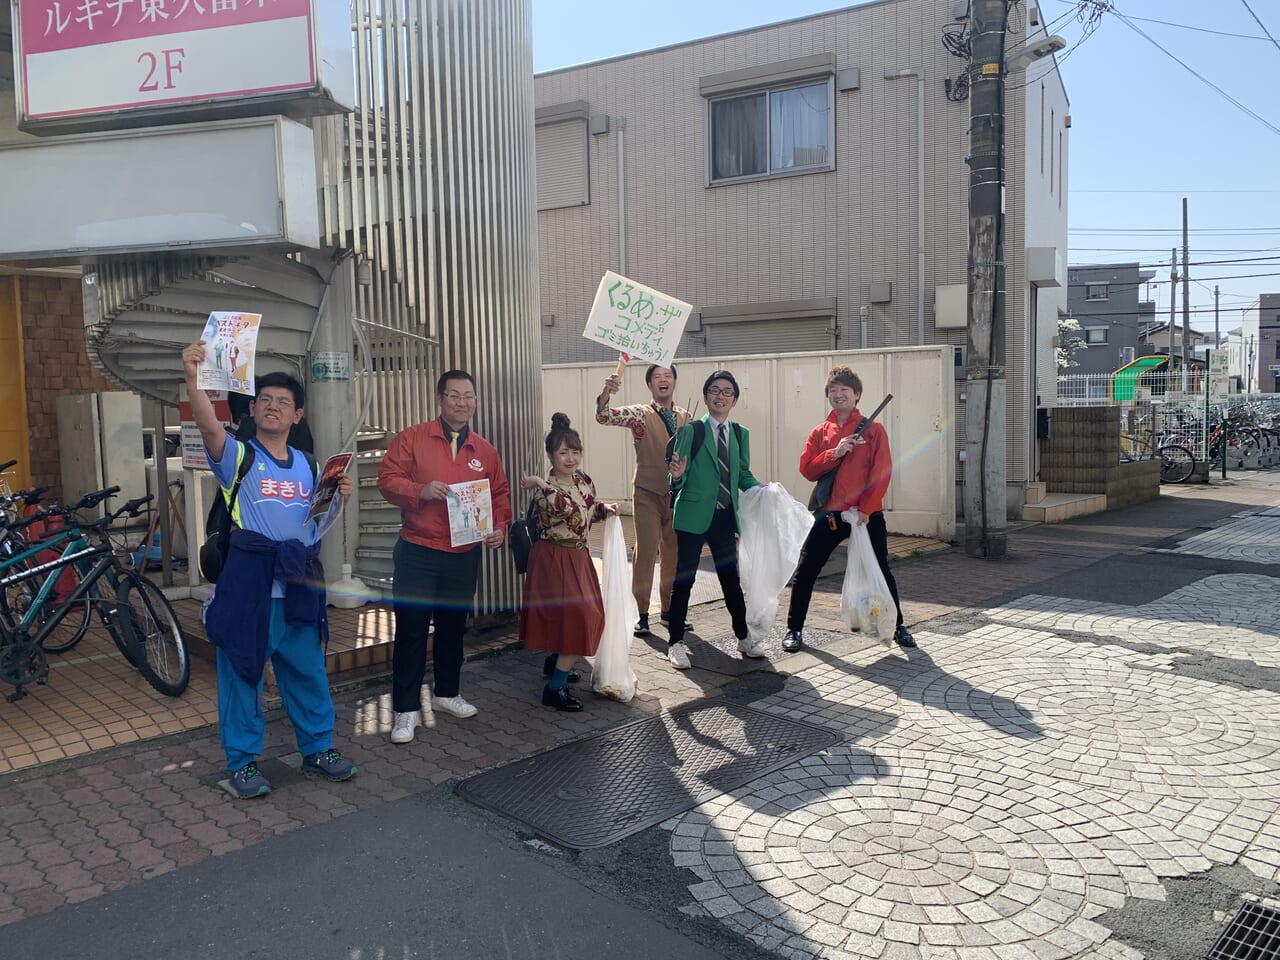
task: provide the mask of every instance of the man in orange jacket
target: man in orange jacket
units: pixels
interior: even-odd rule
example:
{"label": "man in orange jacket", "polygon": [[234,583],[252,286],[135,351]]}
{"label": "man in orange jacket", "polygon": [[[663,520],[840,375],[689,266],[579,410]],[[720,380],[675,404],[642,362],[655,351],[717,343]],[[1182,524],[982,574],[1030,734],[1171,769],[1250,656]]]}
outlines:
{"label": "man in orange jacket", "polygon": [[853,528],[839,516],[843,511],[856,510],[857,525],[866,525],[871,544],[897,609],[896,643],[906,648],[917,645],[903,620],[896,582],[888,563],[887,529],[883,513],[883,500],[892,475],[892,462],[886,430],[879,422],[870,422],[856,439],[854,435],[865,418],[856,408],[863,392],[861,379],[848,366],[833,366],[826,379],[825,392],[833,412],[810,432],[798,465],[802,475],[815,482],[832,469],[837,469],[830,498],[816,514],[814,524],[803,546],[793,582],[783,649],[792,653],[803,648],[803,631],[814,583],[836,546],[849,537]]}
{"label": "man in orange jacket", "polygon": [[395,640],[393,654],[393,743],[409,743],[421,718],[421,689],[425,676],[427,633],[434,618],[432,709],[463,719],[476,715],[476,709],[459,692],[465,628],[477,582],[481,555],[478,542],[453,547],[447,500],[457,495],[450,485],[489,479],[493,525],[481,541],[490,549],[501,548],[512,516],[508,482],[495,448],[467,427],[477,407],[475,381],[467,371],[451,370],[441,375],[436,388],[441,417],[406,429],[392,440],[380,466],[377,487],[387,501],[402,509],[402,530],[394,551],[394,582]]}

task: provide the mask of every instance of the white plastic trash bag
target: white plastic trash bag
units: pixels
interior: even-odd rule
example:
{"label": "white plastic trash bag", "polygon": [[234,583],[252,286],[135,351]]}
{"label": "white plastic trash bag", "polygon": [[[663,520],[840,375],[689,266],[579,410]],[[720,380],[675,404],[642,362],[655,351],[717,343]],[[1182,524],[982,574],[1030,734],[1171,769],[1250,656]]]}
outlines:
{"label": "white plastic trash bag", "polygon": [[615,515],[607,519],[605,528],[602,573],[602,591],[605,615],[605,626],[596,655],[592,659],[592,687],[595,692],[622,702],[630,701],[636,692],[637,679],[631,667],[630,654],[633,626],[638,618],[638,610],[631,588],[631,578],[621,520]]}
{"label": "white plastic trash bag", "polygon": [[769,483],[749,489],[741,494],[739,504],[740,540],[738,553],[741,582],[745,596],[749,640],[754,644],[767,638],[776,621],[780,594],[795,571],[803,544],[813,524],[813,516],[803,504],[793,498],[780,483]]}
{"label": "white plastic trash bag", "polygon": [[858,630],[866,636],[878,638],[885,646],[891,646],[896,629],[897,610],[874,553],[866,526],[856,524],[856,511],[844,511],[840,517],[852,526],[847,553],[847,562],[840,607],[841,616],[850,628]]}

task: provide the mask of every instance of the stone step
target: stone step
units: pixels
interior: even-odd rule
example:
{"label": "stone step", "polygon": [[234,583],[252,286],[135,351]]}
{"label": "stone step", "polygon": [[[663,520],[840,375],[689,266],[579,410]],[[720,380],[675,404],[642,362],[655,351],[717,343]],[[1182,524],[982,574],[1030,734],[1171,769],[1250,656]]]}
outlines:
{"label": "stone step", "polygon": [[1036,504],[1042,502],[1048,493],[1046,483],[1028,483],[1025,492],[1025,504]]}
{"label": "stone step", "polygon": [[1023,506],[1021,520],[1048,523],[1057,523],[1076,517],[1105,511],[1107,507],[1107,498],[1105,494],[1082,494],[1048,493],[1042,500],[1034,504],[1029,503]]}

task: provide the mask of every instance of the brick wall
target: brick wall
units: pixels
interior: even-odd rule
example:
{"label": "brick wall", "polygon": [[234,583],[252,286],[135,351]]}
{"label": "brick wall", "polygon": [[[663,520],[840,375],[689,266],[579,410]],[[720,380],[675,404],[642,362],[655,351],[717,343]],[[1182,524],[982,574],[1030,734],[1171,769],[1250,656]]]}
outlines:
{"label": "brick wall", "polygon": [[61,496],[61,470],[57,429],[56,400],[58,396],[113,391],[119,389],[99,374],[90,363],[85,347],[80,281],[62,278],[24,277],[18,282],[24,343],[24,361],[30,434],[31,479],[33,484],[49,486],[57,497]]}

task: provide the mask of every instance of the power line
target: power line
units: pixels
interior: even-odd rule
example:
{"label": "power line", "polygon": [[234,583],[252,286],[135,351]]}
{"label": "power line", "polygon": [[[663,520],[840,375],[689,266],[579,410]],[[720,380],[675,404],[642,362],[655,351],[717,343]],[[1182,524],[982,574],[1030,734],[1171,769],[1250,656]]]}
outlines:
{"label": "power line", "polygon": [[[1257,257],[1192,261],[1189,266],[1231,264],[1240,264],[1254,262],[1280,260],[1280,255]],[[1138,265],[1145,268],[1168,267],[1172,265],[1166,262],[1152,263],[1144,261]],[[1084,269],[1094,265],[1084,264],[1078,264],[1071,269]],[[1109,266],[1109,264],[1099,264],[1098,266]]]}
{"label": "power line", "polygon": [[[1068,228],[1068,233],[1102,235],[1176,234],[1181,235],[1181,228],[1129,227],[1078,228]],[[1280,228],[1260,227],[1205,227],[1189,229],[1194,234],[1228,236],[1261,236],[1280,235]]]}
{"label": "power line", "polygon": [[1277,127],[1209,80],[1152,38],[1123,14],[1118,11],[1113,4],[1108,8],[1119,20],[1154,46],[1159,50],[1217,93],[1229,102],[1264,126],[1273,133],[1280,135],[1280,127]]}
{"label": "power line", "polygon": [[1280,193],[1279,189],[1135,189],[1095,189],[1071,188],[1070,193],[1109,193],[1132,194],[1173,194],[1177,195],[1186,194],[1257,194]]}
{"label": "power line", "polygon": [[1270,38],[1259,36],[1229,32],[1185,24],[1150,18],[1131,16],[1130,19],[1146,22],[1153,23],[1195,31],[1223,36],[1263,41]]}
{"label": "power line", "polygon": [[1280,45],[1261,20],[1250,6],[1247,0],[1240,0],[1246,9],[1257,23],[1262,30],[1268,40],[1280,51]]}
{"label": "power line", "polygon": [[[1068,247],[1068,252],[1074,251],[1080,253],[1164,253],[1170,247]],[[1256,253],[1266,250],[1280,250],[1280,247],[1196,247],[1200,253]]]}

